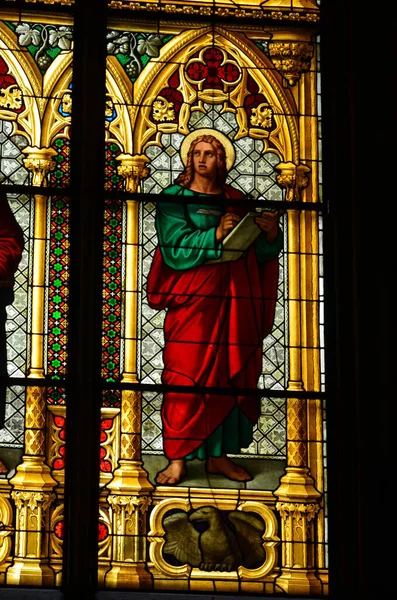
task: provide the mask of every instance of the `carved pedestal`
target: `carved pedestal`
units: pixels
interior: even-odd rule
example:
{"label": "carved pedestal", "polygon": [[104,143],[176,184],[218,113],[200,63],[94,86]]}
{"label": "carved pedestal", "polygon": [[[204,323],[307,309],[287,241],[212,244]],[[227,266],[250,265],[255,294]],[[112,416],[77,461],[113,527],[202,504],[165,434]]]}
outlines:
{"label": "carved pedestal", "polygon": [[144,589],[152,587],[152,579],[150,574],[146,569],[146,552],[147,512],[151,502],[151,492],[153,487],[148,480],[146,471],[142,467],[140,449],[141,443],[140,394],[135,392],[123,391],[122,397],[121,420],[121,457],[113,478],[107,486],[110,492],[107,501],[111,508],[113,537],[111,570],[105,576],[106,587],[122,589],[127,588]]}

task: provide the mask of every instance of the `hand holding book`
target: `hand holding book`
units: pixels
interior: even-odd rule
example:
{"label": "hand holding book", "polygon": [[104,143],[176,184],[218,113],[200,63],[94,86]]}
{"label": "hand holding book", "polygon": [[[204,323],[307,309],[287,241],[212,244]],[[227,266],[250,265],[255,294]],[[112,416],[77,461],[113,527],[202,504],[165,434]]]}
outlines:
{"label": "hand holding book", "polygon": [[219,242],[225,239],[229,233],[233,230],[240,220],[240,218],[236,213],[228,212],[222,216],[219,225],[216,230],[216,241]]}
{"label": "hand holding book", "polygon": [[270,244],[274,242],[277,238],[278,232],[278,220],[279,214],[277,210],[273,209],[265,209],[254,219],[256,223],[260,228],[260,229],[266,233],[267,240]]}
{"label": "hand holding book", "polygon": [[218,259],[207,262],[214,263],[233,261],[239,259],[248,248],[262,232],[266,233],[268,242],[273,243],[277,237],[278,231],[278,221],[279,211],[275,209],[266,209],[260,212],[256,211],[252,211],[248,213],[241,220],[235,213],[226,213],[221,219],[221,221],[216,231],[217,241],[221,240],[223,234],[222,247],[222,256]]}

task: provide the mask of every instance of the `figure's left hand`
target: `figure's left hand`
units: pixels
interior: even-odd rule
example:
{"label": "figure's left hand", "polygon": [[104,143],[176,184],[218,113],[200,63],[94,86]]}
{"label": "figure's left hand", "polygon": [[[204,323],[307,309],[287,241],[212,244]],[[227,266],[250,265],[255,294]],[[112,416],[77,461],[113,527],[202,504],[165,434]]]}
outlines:
{"label": "figure's left hand", "polygon": [[263,231],[266,233],[266,238],[268,243],[273,243],[277,240],[278,231],[279,215],[278,211],[273,212],[264,210],[262,213],[255,218],[255,221],[261,229]]}

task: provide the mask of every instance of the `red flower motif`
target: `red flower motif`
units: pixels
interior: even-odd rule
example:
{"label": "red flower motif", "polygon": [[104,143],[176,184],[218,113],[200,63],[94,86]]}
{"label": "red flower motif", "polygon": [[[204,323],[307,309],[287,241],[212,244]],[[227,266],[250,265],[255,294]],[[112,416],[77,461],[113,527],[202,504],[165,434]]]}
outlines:
{"label": "red flower motif", "polygon": [[108,528],[105,524],[101,523],[99,523],[98,526],[98,541],[103,541],[109,535]]}
{"label": "red flower motif", "polygon": [[[98,527],[98,541],[102,541],[107,538],[109,534],[108,527],[104,524],[99,522]],[[54,532],[56,536],[60,539],[64,539],[64,521],[62,520],[55,525]]]}
{"label": "red flower motif", "polygon": [[232,82],[236,81],[239,77],[239,72],[236,66],[232,64],[228,63],[221,67],[219,67],[218,71],[219,77],[223,80],[227,82]]}
{"label": "red flower motif", "polygon": [[208,49],[204,52],[203,57],[204,61],[211,67],[218,68],[220,65],[223,59],[223,55],[221,51],[216,48],[212,48]]}
{"label": "red flower motif", "polygon": [[189,65],[187,69],[187,73],[190,78],[194,81],[201,81],[205,79],[207,77],[208,73],[208,67],[202,63],[194,62]]}
{"label": "red flower motif", "polygon": [[232,83],[237,81],[240,75],[240,72],[236,64],[229,62],[224,63],[224,55],[218,48],[209,48],[203,54],[201,59],[205,62],[199,61],[191,62],[187,67],[186,72],[188,76],[192,81],[199,82],[204,82],[203,89],[222,89],[224,83]]}
{"label": "red flower motif", "polygon": [[54,421],[54,422],[56,426],[61,428],[65,426],[65,418],[61,416],[55,416]]}
{"label": "red flower motif", "polygon": [[64,529],[64,520],[60,521],[55,525],[54,532],[57,538],[58,537],[59,539],[63,539]]}
{"label": "red flower motif", "polygon": [[103,461],[103,459],[100,463],[100,469],[103,473],[104,472],[110,473],[112,469],[111,464],[109,461]]}

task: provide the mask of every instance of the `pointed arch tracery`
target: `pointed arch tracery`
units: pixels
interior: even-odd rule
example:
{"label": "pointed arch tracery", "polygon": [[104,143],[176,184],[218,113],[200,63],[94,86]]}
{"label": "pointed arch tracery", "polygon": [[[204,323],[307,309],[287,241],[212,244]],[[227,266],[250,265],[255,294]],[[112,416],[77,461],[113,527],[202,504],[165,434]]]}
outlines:
{"label": "pointed arch tracery", "polygon": [[71,113],[72,93],[71,87],[72,81],[72,52],[66,52],[60,54],[50,66],[43,79],[43,89],[46,102],[42,118],[41,147],[49,147],[57,137],[63,137],[70,138]]}
{"label": "pointed arch tracery", "polygon": [[[31,56],[28,52],[17,50],[18,44],[15,36],[7,26],[2,22],[0,22],[0,57],[3,62],[8,68],[8,75],[14,79],[18,90],[18,97],[21,100],[23,108],[21,112],[13,108],[5,106],[0,106],[0,117],[6,120],[13,121],[14,125],[14,133],[19,133],[27,138],[30,144],[38,146],[40,143],[42,100],[42,87],[41,83],[42,77],[40,72],[36,64]],[[5,88],[3,94],[6,94],[7,86]]]}
{"label": "pointed arch tracery", "polygon": [[56,57],[43,76],[30,53],[19,48],[16,36],[2,21],[0,27],[0,56],[8,68],[8,74],[15,79],[16,85],[20,93],[18,94],[22,102],[23,110],[19,111],[0,107],[0,115],[7,120],[14,121],[14,133],[19,133],[27,137],[30,147],[43,148],[49,147],[57,136],[70,137],[71,107],[66,111],[61,109],[65,94],[71,94],[72,68],[72,51],[63,51]]}
{"label": "pointed arch tracery", "polygon": [[[235,139],[247,136],[263,139],[265,152],[269,150],[277,153],[281,161],[299,163],[298,122],[293,97],[290,91],[282,87],[282,82],[270,60],[244,34],[229,34],[225,29],[218,27],[207,27],[184,32],[174,38],[163,48],[158,58],[149,62],[135,83],[134,105],[130,111],[131,125],[133,132],[133,154],[142,154],[149,145],[160,145],[161,133],[188,133],[188,122],[192,112],[196,110],[203,111],[204,102],[224,105],[222,110],[235,112],[239,129]],[[210,48],[219,50],[222,56],[219,60],[223,69],[229,68],[228,77],[234,68],[240,72],[233,87],[226,84],[222,89],[205,89],[195,84],[187,74],[187,68],[196,60],[203,63],[203,53]],[[265,110],[272,124],[265,126]],[[251,101],[252,106],[247,111],[249,96],[254,97]]]}
{"label": "pointed arch tracery", "polygon": [[127,153],[132,153],[133,147],[133,132],[132,123],[133,103],[131,82],[126,75],[124,70],[118,61],[114,56],[107,56],[106,83],[106,87],[109,100],[112,104],[114,111],[114,117],[109,123],[106,129],[106,142],[115,142]]}

